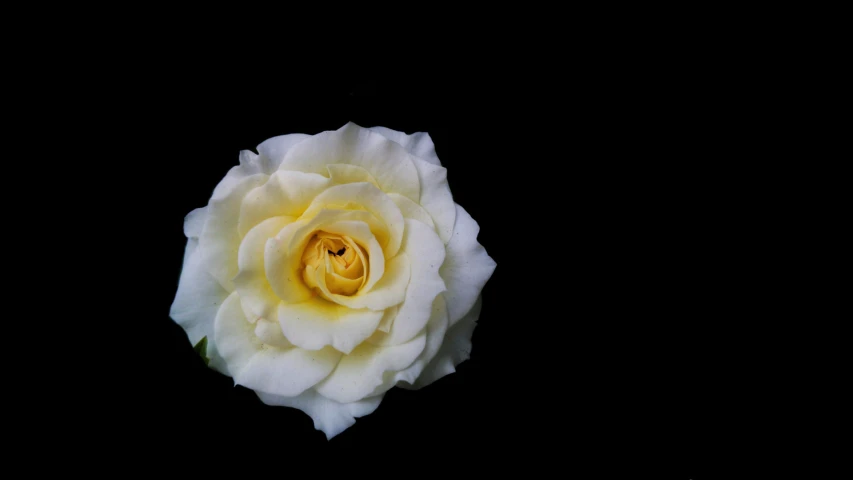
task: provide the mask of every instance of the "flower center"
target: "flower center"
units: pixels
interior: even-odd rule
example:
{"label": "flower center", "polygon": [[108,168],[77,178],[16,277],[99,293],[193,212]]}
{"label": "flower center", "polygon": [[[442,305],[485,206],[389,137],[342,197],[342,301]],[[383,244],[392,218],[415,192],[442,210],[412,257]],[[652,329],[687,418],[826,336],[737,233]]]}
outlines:
{"label": "flower center", "polygon": [[367,276],[367,253],[348,236],[335,234],[319,231],[308,241],[302,256],[302,260],[305,266],[303,273],[303,281],[319,295],[330,300],[329,295],[354,295],[363,285]]}

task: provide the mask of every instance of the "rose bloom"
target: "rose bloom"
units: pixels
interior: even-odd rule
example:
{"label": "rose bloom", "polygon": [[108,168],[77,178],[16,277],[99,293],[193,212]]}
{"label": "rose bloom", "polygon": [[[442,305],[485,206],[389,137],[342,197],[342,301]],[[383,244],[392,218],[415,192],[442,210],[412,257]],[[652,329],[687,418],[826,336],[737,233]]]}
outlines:
{"label": "rose bloom", "polygon": [[480,292],[497,265],[477,241],[479,226],[461,206],[455,204],[431,138],[425,133],[407,134],[381,127],[366,129],[350,123],[339,129],[314,135],[295,134],[273,137],[257,146],[258,154],[243,150],[236,165],[215,188],[208,204],[187,214],[183,229],[188,239],[177,293],[170,311],[171,318],[184,328],[193,345],[205,338],[210,367],[233,378],[235,383],[254,390],[265,404],[298,408],[312,417],[315,427],[330,439],[376,409],[386,391],[395,386],[418,389],[456,370],[455,366],[469,357],[470,341],[481,307]]}

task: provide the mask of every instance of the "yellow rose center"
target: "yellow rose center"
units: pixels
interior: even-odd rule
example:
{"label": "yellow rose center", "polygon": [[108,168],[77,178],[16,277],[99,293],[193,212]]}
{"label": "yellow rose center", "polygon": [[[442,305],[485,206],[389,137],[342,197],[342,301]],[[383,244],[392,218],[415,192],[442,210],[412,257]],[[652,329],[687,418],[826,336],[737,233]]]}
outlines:
{"label": "yellow rose center", "polygon": [[304,264],[303,279],[308,286],[321,296],[326,297],[319,287],[319,282],[324,281],[329,292],[333,294],[350,296],[357,292],[363,285],[367,277],[368,262],[366,252],[351,237],[319,231],[307,243],[301,259]]}

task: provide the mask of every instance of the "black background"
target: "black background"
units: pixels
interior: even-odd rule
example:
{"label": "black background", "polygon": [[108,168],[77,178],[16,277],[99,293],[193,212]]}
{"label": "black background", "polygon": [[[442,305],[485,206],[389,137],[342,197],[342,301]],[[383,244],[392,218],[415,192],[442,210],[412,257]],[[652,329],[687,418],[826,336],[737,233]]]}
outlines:
{"label": "black background", "polygon": [[[591,78],[570,93],[510,95],[467,88],[444,89],[445,83],[398,86],[392,81],[376,80],[310,88],[264,83],[264,89],[210,90],[179,82],[155,95],[142,92],[131,103],[139,118],[120,140],[132,160],[116,172],[129,181],[108,194],[123,204],[132,222],[122,224],[117,256],[132,250],[136,270],[122,279],[112,299],[123,311],[121,321],[130,333],[120,365],[112,367],[109,387],[129,391],[99,398],[123,431],[152,439],[146,446],[153,458],[184,458],[190,450],[231,463],[234,455],[220,455],[223,448],[266,457],[363,452],[379,463],[384,458],[411,458],[414,466],[428,458],[453,458],[471,468],[517,461],[533,468],[555,463],[581,473],[588,466],[694,477],[728,449],[728,401],[715,361],[715,309],[697,272],[713,261],[700,220],[709,217],[697,174],[701,159],[686,164],[675,159],[690,132],[682,129],[674,142],[657,143],[658,127],[674,127],[658,106],[641,119],[634,95],[609,88],[606,79]],[[347,122],[411,132],[429,131],[448,176],[453,197],[481,226],[479,240],[498,265],[483,292],[483,310],[474,334],[472,355],[454,373],[419,391],[391,390],[376,411],[328,442],[301,410],[264,406],[252,393],[204,366],[182,331],[167,315],[177,287],[185,241],[182,218],[192,209],[205,205],[215,185],[237,161],[238,153],[274,135],[335,130]]]}

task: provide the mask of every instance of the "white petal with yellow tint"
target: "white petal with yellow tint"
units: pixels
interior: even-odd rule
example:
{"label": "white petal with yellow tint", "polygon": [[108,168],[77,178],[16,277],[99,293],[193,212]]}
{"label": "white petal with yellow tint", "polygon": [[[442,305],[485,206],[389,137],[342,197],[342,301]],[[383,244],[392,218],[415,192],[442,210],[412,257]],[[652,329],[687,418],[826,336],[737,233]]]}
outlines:
{"label": "white petal with yellow tint", "polygon": [[405,218],[417,220],[435,229],[435,225],[429,213],[422,207],[408,198],[398,194],[387,194],[398,207]]}
{"label": "white petal with yellow tint", "polygon": [[377,329],[378,330],[386,333],[390,331],[394,319],[397,315],[399,306],[395,306],[387,308],[383,311],[383,316]]}
{"label": "white petal with yellow tint", "polygon": [[430,318],[435,297],[445,290],[445,284],[439,273],[439,269],[445,259],[444,245],[433,229],[415,220],[405,220],[407,225],[402,252],[408,256],[411,262],[411,278],[403,301],[388,333],[378,331],[369,339],[370,343],[377,345],[396,345],[406,342],[423,330]]}
{"label": "white petal with yellow tint", "polygon": [[395,256],[399,249],[404,227],[402,214],[399,208],[387,195],[370,183],[362,182],[334,186],[327,189],[318,195],[302,215],[308,219],[325,209],[362,210],[369,212],[384,223],[389,233],[388,240],[381,243],[387,259]]}
{"label": "white petal with yellow tint", "polygon": [[330,287],[327,283],[329,278],[326,274],[326,265],[320,265],[316,272],[316,282],[322,293],[329,299],[336,303],[353,309],[368,308],[372,310],[382,310],[401,303],[405,296],[410,277],[409,257],[402,254],[393,258],[385,264],[384,274],[374,286],[367,292],[367,283],[363,290],[354,295],[349,296],[332,293]]}
{"label": "white petal with yellow tint", "polygon": [[251,229],[242,240],[238,253],[238,274],[234,277],[233,282],[236,290],[240,295],[243,304],[251,314],[246,313],[250,322],[254,323],[258,317],[275,320],[277,304],[280,300],[273,291],[266,277],[264,257],[266,242],[277,234],[286,226],[294,222],[294,217],[281,216],[266,219]]}
{"label": "white petal with yellow tint", "polygon": [[322,175],[280,170],[273,174],[265,184],[252,190],[245,195],[240,208],[238,230],[242,236],[260,222],[268,218],[279,216],[300,216],[312,202],[315,197],[331,185],[330,180]]}
{"label": "white petal with yellow tint", "polygon": [[[191,345],[195,345],[204,337],[213,338],[214,320],[218,310],[229,294],[210,274],[204,266],[197,250],[198,240],[194,238],[189,238],[185,250],[184,258],[176,295],[169,312],[170,317],[186,331]],[[207,355],[210,359],[209,366],[223,373],[227,374],[224,361],[218,353],[214,343],[209,341]]]}
{"label": "white petal with yellow tint", "polygon": [[405,369],[414,362],[424,349],[427,335],[423,333],[406,343],[388,347],[378,347],[365,342],[348,354],[343,356],[334,371],[324,380],[314,387],[323,396],[342,403],[357,401],[372,395],[373,391],[383,383],[385,372]]}
{"label": "white petal with yellow tint", "polygon": [[477,236],[479,232],[479,225],[462,207],[457,205],[456,222],[451,240],[447,245],[447,256],[444,263],[439,271],[447,286],[446,297],[451,327],[469,311],[479,296],[482,289],[494,271],[496,263],[487,253],[483,246],[477,242]]}
{"label": "white petal with yellow tint", "polygon": [[435,357],[444,341],[449,322],[447,313],[446,304],[442,295],[438,295],[435,299],[432,306],[432,314],[426,326],[426,344],[424,350],[410,366],[403,370],[395,372],[386,372],[383,384],[374,390],[374,394],[383,393],[399,382],[405,382],[410,385],[414,384],[431,360]]}
{"label": "white petal with yellow tint", "polygon": [[293,170],[323,174],[326,165],[343,163],[355,165],[364,168],[373,176],[383,191],[398,193],[417,201],[420,196],[420,188],[417,172],[412,162],[413,157],[400,145],[353,123],[349,123],[335,131],[328,131],[320,133],[294,146],[285,156],[279,168],[286,170]]}
{"label": "white petal with yellow tint", "polygon": [[273,137],[266,140],[257,146],[257,150],[260,155],[259,163],[263,166],[265,173],[270,174],[274,171],[278,170],[283,158],[292,147],[311,136],[304,134],[290,134]]}
{"label": "white petal with yellow tint", "polygon": [[384,127],[369,127],[370,130],[380,134],[392,141],[399,144],[411,154],[426,161],[435,165],[441,165],[438,157],[436,153],[433,141],[428,133],[424,132],[418,132],[411,134],[407,134],[403,132],[397,131]]}
{"label": "white petal with yellow tint", "polygon": [[262,318],[256,321],[254,332],[258,339],[264,343],[279,348],[291,348],[295,346],[285,338],[280,325],[276,317],[271,320]]}
{"label": "white petal with yellow tint", "polygon": [[291,397],[285,397],[256,392],[261,401],[268,405],[289,407],[301,410],[312,418],[315,429],[322,431],[329,440],[345,430],[355,423],[355,419],[372,413],[380,405],[383,395],[363,399],[356,402],[340,403],[322,396],[313,389],[309,389],[297,396]]}
{"label": "white petal with yellow tint", "polygon": [[445,333],[443,342],[437,354],[427,365],[412,386],[408,386],[404,383],[400,384],[401,388],[418,389],[430,384],[444,376],[454,372],[456,366],[470,357],[472,347],[471,338],[481,311],[482,301],[479,297],[469,312]]}
{"label": "white petal with yellow tint", "polygon": [[298,348],[281,349],[264,344],[255,334],[255,327],[246,320],[240,305],[239,295],[235,291],[226,300],[216,317],[214,329],[215,342],[220,354],[226,362],[228,371],[234,379],[235,383],[254,390],[284,396],[297,396],[324,378],[333,370],[341,357],[341,353],[330,348],[314,351],[308,351]]}
{"label": "white petal with yellow tint", "polygon": [[278,309],[278,319],[285,337],[296,346],[309,350],[318,350],[329,345],[344,353],[350,353],[354,348],[375,331],[384,313],[366,309],[355,310],[327,301],[317,296],[307,301],[295,304],[280,303]]}
{"label": "white petal with yellow tint", "polygon": [[326,165],[332,184],[341,184],[366,182],[370,183],[379,188],[378,182],[375,179],[368,171],[361,167],[355,165],[345,164],[332,164]]}
{"label": "white petal with yellow tint", "polygon": [[232,280],[238,274],[238,267],[237,260],[241,237],[238,232],[237,225],[241,201],[247,192],[265,182],[268,177],[263,174],[256,174],[244,178],[230,188],[219,197],[215,197],[210,200],[208,207],[208,218],[199,237],[199,252],[207,269],[211,274],[227,291],[231,292],[235,289]]}
{"label": "white petal with yellow tint", "polygon": [[[310,236],[316,229],[318,223],[322,223],[331,214],[323,212],[310,222],[298,220],[286,226],[277,234],[266,242],[264,252],[265,273],[270,287],[279,299],[288,303],[297,303],[305,301],[311,298],[313,294],[309,287],[304,282],[301,271],[303,250]],[[295,237],[303,243],[292,250],[290,244]]]}

